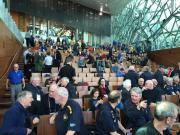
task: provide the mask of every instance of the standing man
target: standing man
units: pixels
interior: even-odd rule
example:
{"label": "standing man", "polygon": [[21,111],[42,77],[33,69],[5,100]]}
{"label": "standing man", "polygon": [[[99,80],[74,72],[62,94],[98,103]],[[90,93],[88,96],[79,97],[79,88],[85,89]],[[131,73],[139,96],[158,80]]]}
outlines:
{"label": "standing man", "polygon": [[7,78],[6,84],[6,88],[7,90],[10,83],[11,95],[11,100],[14,105],[16,98],[18,94],[18,93],[22,91],[22,88],[26,87],[25,86],[25,82],[23,73],[20,69],[19,71],[19,66],[18,64],[14,64],[13,69],[13,71],[10,71]]}
{"label": "standing man", "polygon": [[164,88],[164,84],[163,75],[164,70],[163,66],[160,65],[158,69],[157,70],[154,75],[154,79],[156,79],[158,83],[159,87],[161,87],[162,90]]}
{"label": "standing man", "polygon": [[131,80],[131,83],[132,87],[137,87],[138,85],[138,83],[139,75],[136,73],[135,68],[132,64],[129,68],[128,72],[125,74],[124,80],[129,79]]}
{"label": "standing man", "polygon": [[61,68],[59,74],[60,78],[66,77],[69,78],[70,82],[73,82],[74,81],[74,77],[76,76],[75,70],[72,66],[73,58],[72,56],[70,56],[66,57],[66,61],[65,59],[66,64]]}
{"label": "standing man", "polygon": [[121,95],[120,91],[116,90],[112,90],[114,91],[111,91],[108,97],[108,102],[101,105],[101,106],[96,118],[96,124],[97,134],[95,135],[120,135],[121,131],[125,134],[129,132],[129,130],[126,130],[123,126],[120,121],[120,116],[116,108],[118,104],[121,100]]}
{"label": "standing man", "polygon": [[[33,120],[33,124],[38,124],[40,120],[39,116],[42,115],[46,114],[45,96],[41,89],[40,84],[41,80],[39,76],[35,76],[31,77],[31,83],[27,84],[25,88],[25,90],[30,91],[32,94],[34,100],[33,101],[31,107],[29,107],[27,111],[28,111],[28,112],[32,118]],[[36,134],[37,131],[37,129],[35,126],[33,130]]]}
{"label": "standing man", "polygon": [[59,87],[56,92],[58,93],[55,95],[54,96],[56,103],[58,103],[60,107],[60,108],[56,116],[54,115],[51,117],[50,121],[51,125],[53,123],[52,118],[55,116],[55,122],[57,133],[57,135],[75,135],[73,134],[80,135],[87,135],[87,132],[85,128],[83,116],[81,109],[81,108],[78,103],[70,99],[68,99],[68,93],[67,89],[63,87]]}
{"label": "standing man", "polygon": [[6,112],[4,116],[3,121],[1,132],[1,135],[28,135],[30,134],[32,130],[30,129],[30,125],[28,125],[28,121],[27,120],[28,118],[26,110],[27,107],[31,106],[32,100],[33,102],[32,93],[27,91],[23,91],[18,94],[17,102]]}
{"label": "standing man", "polygon": [[59,109],[59,105],[56,103],[54,97],[53,99],[54,95],[58,92],[56,92],[58,88],[58,85],[56,83],[52,83],[51,85],[50,83],[49,92],[49,93],[45,95],[45,100],[46,104],[45,102],[46,110],[45,108],[46,114],[49,114],[57,112]]}
{"label": "standing man", "polygon": [[154,113],[154,120],[150,122],[149,122],[144,126],[138,129],[136,133],[136,135],[166,135],[168,134],[164,131],[167,129],[172,127],[172,126],[175,122],[178,115],[179,111],[178,107],[174,104],[169,102],[165,102],[165,101],[163,102],[159,102],[156,106]]}
{"label": "standing man", "polygon": [[41,80],[39,76],[32,76],[31,79],[31,83],[27,84],[25,88],[25,90],[32,92],[33,97],[34,101],[32,102],[32,106],[29,108],[28,109],[29,113],[35,118],[39,119],[39,115],[43,115],[45,112],[45,96],[43,92],[42,91],[42,87],[41,89],[40,84]]}

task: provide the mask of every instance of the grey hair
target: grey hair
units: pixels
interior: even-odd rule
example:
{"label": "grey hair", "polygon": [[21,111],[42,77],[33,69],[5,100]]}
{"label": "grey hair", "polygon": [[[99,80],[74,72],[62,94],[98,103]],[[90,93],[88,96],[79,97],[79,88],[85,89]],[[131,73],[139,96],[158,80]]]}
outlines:
{"label": "grey hair", "polygon": [[69,78],[65,77],[61,78],[61,80],[65,80],[68,84],[69,82]]}
{"label": "grey hair", "polygon": [[31,95],[33,94],[29,91],[23,91],[19,93],[17,97],[17,101],[23,101],[21,100],[27,97],[27,95],[31,94]]}
{"label": "grey hair", "polygon": [[37,75],[31,77],[31,82],[35,80],[40,79],[41,81],[41,77],[39,76],[35,76]]}
{"label": "grey hair", "polygon": [[138,87],[133,87],[130,92],[130,93],[134,92],[142,96],[142,89],[141,89]]}
{"label": "grey hair", "polygon": [[179,79],[179,76],[175,75],[177,76],[173,76],[173,80],[175,81],[175,80]]}
{"label": "grey hair", "polygon": [[158,102],[155,109],[154,114],[154,116],[157,120],[162,121],[166,118],[169,117],[175,117],[176,112],[178,115],[179,111],[179,108],[173,103],[165,101],[161,101],[163,102]]}
{"label": "grey hair", "polygon": [[67,97],[69,96],[68,90],[64,87],[58,87],[57,92],[57,94],[58,96]]}
{"label": "grey hair", "polygon": [[173,78],[169,77],[168,77],[166,81],[166,82],[168,85],[172,85],[173,81]]}
{"label": "grey hair", "polygon": [[127,88],[131,87],[131,80],[130,79],[126,79],[123,83],[123,87],[127,89]]}

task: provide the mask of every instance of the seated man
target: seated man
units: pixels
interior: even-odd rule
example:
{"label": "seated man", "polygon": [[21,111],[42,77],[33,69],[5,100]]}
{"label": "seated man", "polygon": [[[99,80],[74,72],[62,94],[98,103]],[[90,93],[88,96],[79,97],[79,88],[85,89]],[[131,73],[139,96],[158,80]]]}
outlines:
{"label": "seated man", "polygon": [[134,133],[134,131],[138,130],[136,129],[142,126],[148,122],[148,121],[151,120],[151,116],[152,118],[150,110],[147,105],[147,101],[146,100],[142,101],[141,102],[142,94],[142,90],[138,87],[133,87],[131,90],[131,99],[127,100],[124,104],[125,123],[127,128],[132,128]]}
{"label": "seated man", "polygon": [[84,123],[83,116],[81,109],[78,103],[68,98],[69,95],[67,89],[63,87],[59,87],[57,90],[55,95],[53,96],[57,104],[58,103],[60,107],[60,108],[57,114],[54,114],[50,119],[50,123],[52,124],[55,122],[57,133],[57,135],[72,135],[76,134],[81,135],[88,135],[86,130],[85,127]]}
{"label": "seated man", "polygon": [[178,107],[174,104],[169,102],[160,102],[156,105],[154,113],[154,120],[148,123],[144,126],[138,129],[136,133],[136,135],[167,135],[167,132],[164,131],[168,128],[171,128],[172,126],[175,122],[178,115],[179,111]]}
{"label": "seated man", "polygon": [[54,73],[52,73],[50,78],[45,81],[45,87],[48,85],[52,84],[50,83],[54,83],[58,84],[59,83],[59,79],[58,74]]}
{"label": "seated man", "polygon": [[69,79],[67,77],[63,77],[62,79],[61,77],[60,83],[61,87],[65,87],[67,89],[69,93],[69,97],[70,99],[74,98],[78,98],[77,93],[76,95],[77,92],[75,86],[73,86],[73,85],[70,81],[69,83]]}
{"label": "seated man", "polygon": [[30,106],[33,100],[32,93],[28,91],[23,91],[18,94],[17,102],[6,112],[4,116],[3,121],[1,132],[0,134],[3,135],[28,135],[33,131],[30,128],[30,121],[26,121],[29,119],[27,116],[26,108]]}
{"label": "seated man", "polygon": [[112,90],[114,91],[111,91],[108,97],[108,102],[101,105],[101,106],[96,118],[96,124],[97,134],[95,135],[120,135],[121,131],[125,134],[129,132],[129,130],[126,130],[122,125],[120,121],[120,116],[117,110],[116,111],[116,107],[121,100],[121,95],[120,91],[116,90]]}
{"label": "seated man", "polygon": [[142,92],[142,96],[144,100],[147,100],[147,104],[151,106],[155,106],[156,104],[156,102],[161,101],[161,94],[159,90],[158,89],[154,89],[153,85],[153,81],[151,80],[147,80],[145,83],[144,91]]}

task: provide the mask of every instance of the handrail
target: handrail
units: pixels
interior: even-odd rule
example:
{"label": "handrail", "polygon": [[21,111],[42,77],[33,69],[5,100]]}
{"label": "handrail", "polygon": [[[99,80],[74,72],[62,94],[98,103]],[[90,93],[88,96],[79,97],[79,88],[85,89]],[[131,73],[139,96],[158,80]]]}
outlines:
{"label": "handrail", "polygon": [[10,69],[16,57],[19,53],[20,49],[18,48],[14,56],[13,56],[11,61],[7,69],[4,74],[0,77],[0,81],[4,79],[5,75],[6,76]]}
{"label": "handrail", "polygon": [[[16,24],[12,18],[12,17],[8,11],[7,7],[6,9],[5,6],[5,5],[3,1],[4,0],[0,0],[0,10],[1,8],[0,16],[0,20],[5,23],[3,24],[8,27],[6,28],[9,29],[9,30],[14,36],[21,45],[23,44],[23,38]],[[12,57],[8,66],[5,72],[1,75],[0,80],[1,82],[7,74],[11,67],[14,61],[17,56],[19,51],[22,49],[20,45],[19,47],[21,48],[17,48],[15,55],[13,56]]]}

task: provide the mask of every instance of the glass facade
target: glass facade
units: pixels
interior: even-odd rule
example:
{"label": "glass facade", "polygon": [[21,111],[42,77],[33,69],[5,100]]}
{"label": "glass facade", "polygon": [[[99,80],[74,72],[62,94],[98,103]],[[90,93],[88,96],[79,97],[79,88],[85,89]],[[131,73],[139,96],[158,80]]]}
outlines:
{"label": "glass facade", "polygon": [[157,50],[171,48],[175,48],[180,47],[180,0],[133,0],[122,10],[124,11],[119,10],[117,14],[112,16],[112,38],[119,41],[123,43],[129,44],[140,45],[144,45],[152,50]]}

